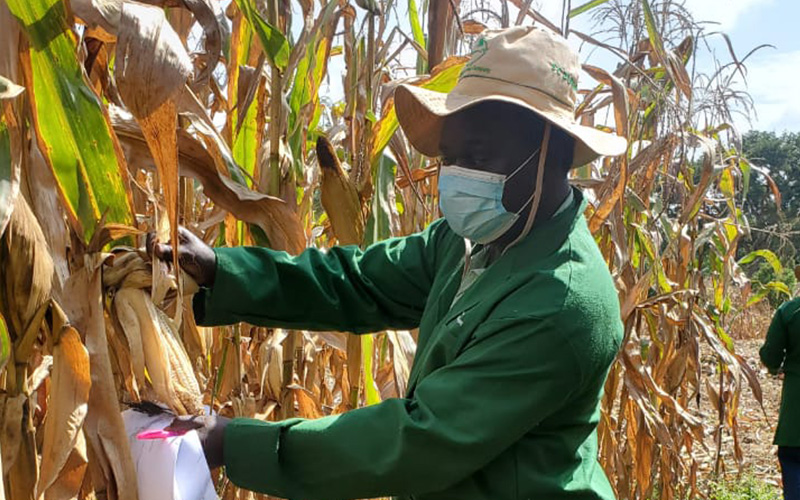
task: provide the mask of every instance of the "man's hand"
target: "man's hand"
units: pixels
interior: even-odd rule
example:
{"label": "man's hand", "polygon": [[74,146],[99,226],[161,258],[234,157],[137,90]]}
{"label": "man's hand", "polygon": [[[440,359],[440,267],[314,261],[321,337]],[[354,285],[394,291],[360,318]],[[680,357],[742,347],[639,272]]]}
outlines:
{"label": "man's hand", "polygon": [[182,416],[176,417],[173,421],[165,430],[176,431],[184,431],[197,430],[204,453],[210,470],[218,468],[224,464],[224,431],[231,419],[219,416]]}
{"label": "man's hand", "polygon": [[[213,285],[216,271],[216,256],[213,250],[198,237],[184,227],[179,227],[179,236],[178,260],[181,267],[199,286],[209,287]],[[172,262],[173,258],[173,245],[156,242],[155,233],[148,233],[146,243],[148,253],[163,261]]]}

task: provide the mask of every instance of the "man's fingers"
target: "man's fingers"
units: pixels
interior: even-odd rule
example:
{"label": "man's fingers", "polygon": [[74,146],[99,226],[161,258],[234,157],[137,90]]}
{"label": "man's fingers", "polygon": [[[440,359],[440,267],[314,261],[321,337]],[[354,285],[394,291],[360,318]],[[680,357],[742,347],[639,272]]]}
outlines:
{"label": "man's fingers", "polygon": [[189,242],[194,236],[194,234],[189,231],[189,230],[182,226],[179,226],[179,232],[178,230],[180,244],[185,244]]}
{"label": "man's fingers", "polygon": [[158,243],[154,247],[154,255],[159,259],[165,262],[172,262],[173,258],[173,250],[171,245]]}
{"label": "man's fingers", "polygon": [[146,251],[148,255],[153,256],[154,254],[154,248],[156,240],[155,232],[149,232],[146,234],[145,247]]}
{"label": "man's fingers", "polygon": [[156,234],[153,232],[149,232],[146,236],[145,247],[147,254],[154,258],[168,262],[172,260],[172,246],[168,244],[158,243]]}
{"label": "man's fingers", "polygon": [[203,428],[205,426],[203,421],[194,416],[189,418],[183,417],[177,417],[163,430],[181,432],[186,432]]}

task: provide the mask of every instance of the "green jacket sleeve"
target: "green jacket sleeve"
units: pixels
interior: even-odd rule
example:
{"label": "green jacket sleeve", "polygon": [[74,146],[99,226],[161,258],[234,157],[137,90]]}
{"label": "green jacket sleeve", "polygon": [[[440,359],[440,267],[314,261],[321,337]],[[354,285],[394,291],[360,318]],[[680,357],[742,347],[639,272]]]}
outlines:
{"label": "green jacket sleeve", "polygon": [[411,399],[388,399],[378,404],[334,416],[313,420],[294,419],[278,423],[236,418],[225,430],[224,460],[228,477],[238,486],[271,495],[296,500],[367,498],[392,495],[413,495],[442,490],[464,479],[488,463],[549,415],[559,410],[581,384],[582,370],[566,334],[555,334],[554,326],[548,319],[519,318],[487,321],[478,330],[468,346],[452,363],[426,376],[418,385]]}
{"label": "green jacket sleeve", "polygon": [[442,223],[434,223],[425,231],[410,236],[383,241],[363,250],[353,246],[331,248],[326,252],[316,249],[308,249],[295,258],[287,253],[256,247],[216,248],[217,264],[215,281],[212,289],[203,289],[194,296],[194,311],[199,324],[206,326],[224,325],[243,321],[256,325],[311,330],[333,330],[365,333],[390,328],[414,328],[418,326],[433,281],[436,258],[437,229]]}
{"label": "green jacket sleeve", "polygon": [[767,333],[765,341],[759,352],[761,360],[771,374],[777,374],[784,361],[786,348],[786,327],[783,320],[783,307],[780,307],[775,313]]}

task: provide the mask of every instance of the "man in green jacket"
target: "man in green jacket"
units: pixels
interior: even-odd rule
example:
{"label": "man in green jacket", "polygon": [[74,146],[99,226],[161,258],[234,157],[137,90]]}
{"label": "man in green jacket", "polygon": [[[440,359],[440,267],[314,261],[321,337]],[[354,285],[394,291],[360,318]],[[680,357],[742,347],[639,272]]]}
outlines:
{"label": "man in green jacket", "polygon": [[[606,265],[585,222],[586,200],[566,182],[569,169],[600,156],[625,153],[626,140],[574,122],[579,62],[562,38],[540,28],[520,27],[486,33],[480,37],[454,91],[445,95],[410,86],[399,86],[395,95],[397,114],[407,138],[421,153],[444,160],[439,175],[439,199],[443,217],[418,234],[381,242],[364,249],[337,246],[325,251],[310,248],[297,257],[263,248],[209,248],[184,229],[179,254],[182,265],[203,287],[193,300],[197,322],[208,326],[245,321],[255,325],[312,330],[338,330],[361,334],[389,329],[419,328],[419,342],[405,397],[315,420],[293,419],[279,422],[201,417],[174,424],[199,428],[210,467],[225,465],[228,477],[238,486],[284,498],[332,500],[386,496],[423,500],[614,499],[613,491],[596,457],[599,402],[607,372],[618,351],[623,335],[617,294]],[[171,247],[159,244],[153,249],[160,258],[171,259]]]}
{"label": "man in green jacket", "polygon": [[[772,375],[783,374],[783,386],[779,416],[774,442],[778,447],[778,456],[781,467],[785,500],[800,500],[800,298],[796,298],[781,305],[775,313],[760,353],[761,360]],[[800,280],[800,267],[794,270]]]}

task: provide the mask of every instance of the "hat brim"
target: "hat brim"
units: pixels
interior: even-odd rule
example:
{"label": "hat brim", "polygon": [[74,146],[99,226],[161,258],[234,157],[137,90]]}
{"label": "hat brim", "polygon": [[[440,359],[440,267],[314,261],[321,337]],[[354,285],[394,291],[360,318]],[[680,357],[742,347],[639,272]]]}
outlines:
{"label": "hat brim", "polygon": [[475,96],[457,92],[443,93],[401,83],[395,91],[395,104],[398,120],[411,144],[424,155],[431,157],[441,156],[440,143],[442,126],[445,117],[485,101],[498,101],[511,103],[525,108],[562,129],[576,140],[572,167],[582,166],[601,156],[619,156],[627,151],[627,142],[625,138],[577,123],[574,119],[571,112],[567,112],[550,97],[545,94],[531,97],[529,93],[524,100],[503,94]]}

